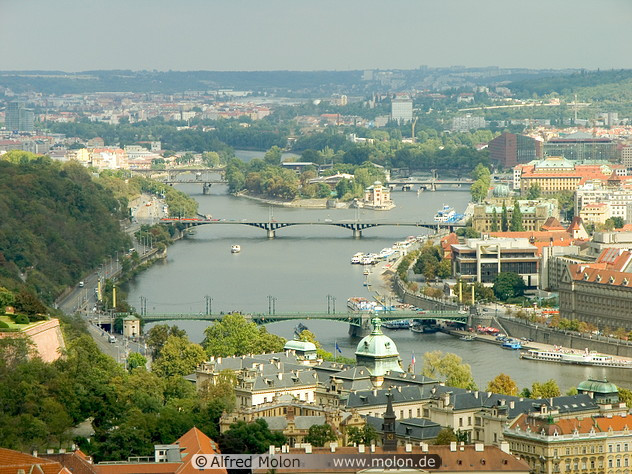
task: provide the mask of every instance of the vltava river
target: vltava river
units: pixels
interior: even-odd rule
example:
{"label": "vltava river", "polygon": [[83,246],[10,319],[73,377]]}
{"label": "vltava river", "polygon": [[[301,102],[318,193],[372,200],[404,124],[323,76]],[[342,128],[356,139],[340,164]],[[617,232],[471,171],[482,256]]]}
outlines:
{"label": "vltava river", "polygon": [[[377,252],[408,236],[423,234],[423,229],[407,227],[380,227],[364,230],[362,239],[354,241],[349,230],[330,226],[297,226],[278,230],[276,239],[268,240],[264,230],[241,225],[198,226],[193,234],[169,248],[166,261],[149,268],[128,285],[130,303],[138,307],[141,295],[147,299],[147,313],[204,313],[206,307],[205,296],[212,297],[212,313],[235,311],[265,313],[273,301],[277,312],[327,312],[328,295],[334,297],[337,312],[346,310],[346,300],[352,296],[371,296],[363,283],[362,267],[348,263],[355,252]],[[627,386],[630,374],[624,370],[568,366],[519,360],[517,353],[484,343],[465,342],[443,334],[421,335],[405,331],[384,331],[396,341],[405,369],[414,351],[420,372],[424,352],[434,350],[456,353],[470,364],[479,387],[484,388],[488,381],[503,371],[516,380],[521,388],[534,382],[555,378],[564,391],[589,377],[607,377],[612,381]],[[201,185],[183,185],[179,188],[198,200],[201,214],[211,214],[214,218],[239,221],[243,219],[317,221],[350,219],[392,221],[431,221],[437,210],[445,204],[451,204],[459,213],[464,211],[470,196],[467,189],[431,192],[393,192],[393,199],[398,207],[388,212],[349,209],[335,210],[314,210],[271,207],[251,200],[229,196],[224,185],[213,185],[211,195],[203,195]],[[328,321],[309,320],[304,322],[331,353],[336,341],[341,348],[345,357],[353,357],[359,339],[349,338],[347,324]],[[207,322],[185,321],[178,324],[188,332],[191,341],[201,342]],[[271,332],[290,338],[297,320],[268,325]],[[241,245],[241,253],[230,254],[232,244]]]}

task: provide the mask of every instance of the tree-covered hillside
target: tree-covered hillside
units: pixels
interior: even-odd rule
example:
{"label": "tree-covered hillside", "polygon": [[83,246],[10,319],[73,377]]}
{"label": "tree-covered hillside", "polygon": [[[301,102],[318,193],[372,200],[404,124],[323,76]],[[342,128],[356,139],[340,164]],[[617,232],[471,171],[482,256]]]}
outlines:
{"label": "tree-covered hillside", "polygon": [[125,204],[115,199],[112,193],[94,181],[88,171],[77,163],[60,163],[23,152],[10,152],[0,157],[0,285],[15,290],[24,283],[39,294],[49,304],[65,286],[73,284],[88,270],[96,267],[108,256],[119,250],[129,248],[129,238],[120,230],[119,221],[128,214]]}
{"label": "tree-covered hillside", "polygon": [[[578,93],[585,89],[595,90],[609,90],[615,95],[617,91],[621,91],[622,85],[632,85],[632,70],[612,70],[610,71],[584,71],[580,73],[559,76],[530,79],[511,83],[509,87],[513,92],[519,96],[528,98],[535,94],[542,96],[555,93],[559,95],[568,95]],[[586,96],[585,99],[592,99],[592,96]]]}

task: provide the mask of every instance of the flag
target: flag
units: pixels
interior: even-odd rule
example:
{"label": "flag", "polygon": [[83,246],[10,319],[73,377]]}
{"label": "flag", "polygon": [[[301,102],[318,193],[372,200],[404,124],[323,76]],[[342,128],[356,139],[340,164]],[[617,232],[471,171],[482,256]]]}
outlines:
{"label": "flag", "polygon": [[340,348],[337,343],[336,341],[335,343],[335,350],[340,353],[342,353],[341,349]]}
{"label": "flag", "polygon": [[414,351],[412,354],[411,360],[411,364],[414,366],[416,361]]}

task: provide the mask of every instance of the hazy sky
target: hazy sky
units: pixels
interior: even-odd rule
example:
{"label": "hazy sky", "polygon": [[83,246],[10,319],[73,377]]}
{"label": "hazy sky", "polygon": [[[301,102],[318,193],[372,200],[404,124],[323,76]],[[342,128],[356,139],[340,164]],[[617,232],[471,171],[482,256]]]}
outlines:
{"label": "hazy sky", "polygon": [[415,68],[421,65],[438,66],[458,65],[551,68],[577,67],[594,68],[632,68],[632,0],[247,0],[0,0],[0,70],[31,69],[77,71],[96,69],[221,70],[293,70],[391,68]]}

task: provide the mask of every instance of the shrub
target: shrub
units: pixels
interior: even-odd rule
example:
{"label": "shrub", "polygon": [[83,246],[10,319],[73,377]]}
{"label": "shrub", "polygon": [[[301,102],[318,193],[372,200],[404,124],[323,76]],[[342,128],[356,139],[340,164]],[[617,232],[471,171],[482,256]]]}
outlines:
{"label": "shrub", "polygon": [[9,328],[9,326],[6,322],[2,321],[0,321],[0,329]]}
{"label": "shrub", "polygon": [[15,317],[14,320],[16,324],[29,324],[30,322],[29,318],[25,315],[21,314]]}

